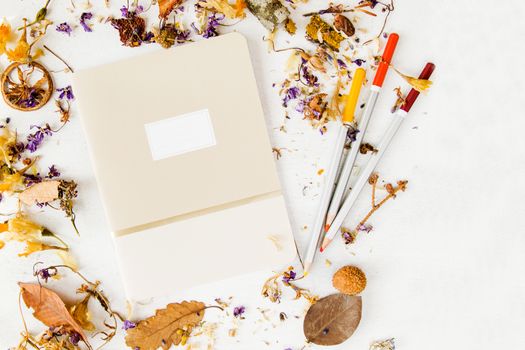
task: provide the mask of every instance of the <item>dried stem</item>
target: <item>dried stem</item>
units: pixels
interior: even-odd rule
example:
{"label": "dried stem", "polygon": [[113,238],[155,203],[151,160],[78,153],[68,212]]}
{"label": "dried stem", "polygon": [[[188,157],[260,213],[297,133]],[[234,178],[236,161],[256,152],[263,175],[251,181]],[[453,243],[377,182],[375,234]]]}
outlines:
{"label": "dried stem", "polygon": [[52,50],[48,47],[45,45],[43,45],[44,49],[46,49],[48,51],[58,59],[73,73],[74,73],[74,71],[72,67],[62,58]]}
{"label": "dried stem", "polygon": [[[372,207],[366,215],[359,223],[357,227],[360,227],[365,224],[374,213],[389,200],[396,197],[396,194],[400,191],[405,191],[406,187],[407,181],[398,181],[396,187],[392,186],[388,193],[382,200],[377,203],[375,201],[375,193],[377,185],[377,177],[376,180],[371,182],[372,186]],[[373,176],[378,176],[374,174]]]}

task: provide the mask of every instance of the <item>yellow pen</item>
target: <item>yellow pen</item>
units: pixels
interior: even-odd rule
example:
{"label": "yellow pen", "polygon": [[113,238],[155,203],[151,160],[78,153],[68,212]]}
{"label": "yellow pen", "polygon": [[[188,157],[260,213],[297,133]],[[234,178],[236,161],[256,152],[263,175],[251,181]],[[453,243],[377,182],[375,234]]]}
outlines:
{"label": "yellow pen", "polygon": [[[345,160],[334,192],[330,204],[326,217],[324,229],[326,231],[328,230],[339,209],[348,185],[353,166],[357,157],[360,142],[353,142],[350,150]],[[354,74],[351,87],[343,113],[343,123],[346,128],[352,127],[354,119],[356,106],[357,104],[361,89],[365,81],[366,74],[364,69],[358,68]],[[358,134],[360,140],[362,140],[366,127],[360,122]]]}
{"label": "yellow pen", "polygon": [[304,273],[307,274],[313,262],[317,251],[320,240],[323,235],[326,215],[332,196],[340,163],[342,158],[345,143],[349,126],[351,125],[354,118],[354,114],[361,88],[365,78],[365,70],[359,67],[354,73],[352,85],[349,93],[346,98],[345,105],[340,121],[336,121],[337,125],[337,137],[332,160],[327,172],[325,174],[325,182],[319,206],[314,224],[310,233],[310,241],[304,259]]}

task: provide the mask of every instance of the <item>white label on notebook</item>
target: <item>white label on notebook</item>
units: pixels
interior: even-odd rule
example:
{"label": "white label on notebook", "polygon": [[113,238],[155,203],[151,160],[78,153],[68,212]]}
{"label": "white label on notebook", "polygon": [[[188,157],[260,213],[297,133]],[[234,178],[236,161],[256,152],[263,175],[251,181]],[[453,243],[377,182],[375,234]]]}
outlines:
{"label": "white label on notebook", "polygon": [[216,145],[216,139],[208,109],[201,110],[145,124],[145,129],[151,153],[154,160],[159,160],[178,155],[198,150]]}

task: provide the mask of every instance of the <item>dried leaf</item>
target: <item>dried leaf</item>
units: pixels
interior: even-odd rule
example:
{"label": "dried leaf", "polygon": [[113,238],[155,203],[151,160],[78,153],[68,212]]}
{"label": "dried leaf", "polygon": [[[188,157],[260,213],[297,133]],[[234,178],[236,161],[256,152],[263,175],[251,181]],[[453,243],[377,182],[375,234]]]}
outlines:
{"label": "dried leaf", "polygon": [[129,330],[125,339],[128,346],[134,349],[138,348],[142,350],[155,350],[159,348],[166,350],[170,348],[172,344],[178,345],[183,341],[181,331],[188,332],[195,326],[203,320],[206,307],[204,303],[195,301],[189,302],[185,301],[181,303],[174,303],[170,304],[164,309],[157,310],[155,315],[148,318],[138,323],[136,327]]}
{"label": "dried leaf", "polygon": [[339,31],[343,32],[346,36],[350,37],[354,35],[355,33],[355,28],[350,20],[345,16],[341,14],[337,14],[334,19],[334,28]]}
{"label": "dried leaf", "polygon": [[273,32],[277,28],[280,23],[282,23],[288,19],[290,14],[289,10],[278,0],[246,0],[246,3],[249,10],[260,22],[268,31]]}
{"label": "dried leaf", "polygon": [[336,345],[342,343],[352,335],[359,324],[361,318],[362,300],[360,296],[352,296],[340,293],[328,296],[321,299],[316,303],[312,305],[306,314],[303,327],[304,333],[308,341],[320,345]]}
{"label": "dried leaf", "polygon": [[44,181],[33,185],[27,189],[22,192],[19,196],[19,200],[23,203],[27,205],[33,205],[37,203],[46,203],[57,199],[59,195],[59,189],[60,181],[53,180],[51,181]]}
{"label": "dried leaf", "polygon": [[215,11],[224,14],[227,18],[231,19],[240,18],[245,18],[244,8],[247,6],[243,0],[237,0],[235,4],[233,5],[228,2],[228,0],[206,0],[198,2],[199,5],[207,9]]}
{"label": "dried leaf", "polygon": [[159,17],[162,18],[167,18],[174,8],[180,5],[183,1],[184,0],[160,0],[158,1],[159,9]]}
{"label": "dried leaf", "polygon": [[56,293],[38,284],[19,283],[21,290],[22,297],[26,306],[34,310],[33,316],[49,327],[60,327],[70,333],[78,333],[82,339],[89,347],[86,336],[80,326],[69,313],[64,303]]}
{"label": "dried leaf", "polygon": [[77,323],[84,329],[88,331],[93,331],[96,329],[93,323],[90,321],[91,317],[88,308],[88,303],[91,297],[88,293],[81,301],[69,308],[70,313]]}

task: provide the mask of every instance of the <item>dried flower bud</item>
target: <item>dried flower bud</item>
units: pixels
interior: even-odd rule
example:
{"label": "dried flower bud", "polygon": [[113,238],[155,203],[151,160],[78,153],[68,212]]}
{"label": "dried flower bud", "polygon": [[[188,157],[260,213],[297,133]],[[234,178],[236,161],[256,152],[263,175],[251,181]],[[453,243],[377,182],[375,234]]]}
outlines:
{"label": "dried flower bud", "polygon": [[392,195],[396,194],[395,193],[395,190],[392,184],[390,183],[389,183],[385,185],[385,188],[388,193]]}
{"label": "dried flower bud", "polygon": [[379,176],[377,173],[375,173],[370,176],[368,181],[370,185],[373,185],[377,183]]}
{"label": "dried flower bud", "polygon": [[403,180],[399,181],[398,180],[397,184],[399,188],[401,191],[405,191],[406,190],[406,186],[408,182],[409,181]]}
{"label": "dried flower bud", "polygon": [[334,21],[334,25],[335,29],[339,31],[344,33],[346,36],[350,37],[354,35],[355,33],[355,28],[352,23],[348,18],[341,14],[337,14],[335,17]]}
{"label": "dried flower bud", "polygon": [[38,11],[35,19],[35,23],[37,23],[44,20],[46,18],[47,14],[47,8],[45,7],[43,8],[42,8]]}

